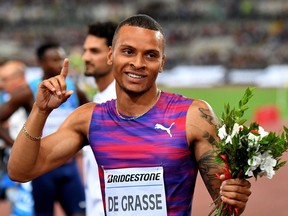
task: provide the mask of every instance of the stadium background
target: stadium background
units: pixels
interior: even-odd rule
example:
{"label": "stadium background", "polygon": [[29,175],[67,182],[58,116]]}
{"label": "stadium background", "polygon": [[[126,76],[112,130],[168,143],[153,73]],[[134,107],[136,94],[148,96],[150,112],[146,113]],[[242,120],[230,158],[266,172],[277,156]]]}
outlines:
{"label": "stadium background", "polygon": [[[245,113],[249,122],[258,117],[267,129],[280,132],[288,117],[287,103],[288,63],[288,1],[284,0],[175,0],[105,0],[0,0],[0,60],[15,58],[23,60],[29,67],[29,73],[32,77],[37,70],[34,51],[38,44],[46,40],[58,40],[67,51],[72,62],[71,72],[77,82],[91,96],[95,90],[90,80],[85,80],[81,74],[83,66],[80,60],[82,46],[88,24],[98,21],[111,20],[118,21],[130,15],[137,13],[145,13],[150,15],[160,22],[167,37],[166,46],[167,61],[164,72],[160,76],[159,86],[163,89],[168,89],[193,98],[200,98],[209,102],[219,116],[223,109],[224,103],[228,103],[232,106],[236,106],[239,99],[247,86],[256,86],[255,94],[249,104],[250,109]],[[278,171],[272,180],[260,179],[255,182],[251,180],[253,193],[244,215],[273,215],[282,216],[287,215],[285,209],[287,200],[288,188],[286,184],[288,177],[288,167]],[[196,190],[193,207],[195,216],[207,215],[210,209],[209,205],[211,201],[201,181],[196,181],[199,186]],[[0,215],[6,216],[7,203],[0,203]],[[63,215],[58,207],[56,215]]]}

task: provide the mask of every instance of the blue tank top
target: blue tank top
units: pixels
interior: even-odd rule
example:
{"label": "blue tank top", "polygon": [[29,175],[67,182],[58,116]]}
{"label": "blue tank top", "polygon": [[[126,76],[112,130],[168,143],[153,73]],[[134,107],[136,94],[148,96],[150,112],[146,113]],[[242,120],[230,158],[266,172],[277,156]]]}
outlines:
{"label": "blue tank top", "polygon": [[193,100],[180,95],[166,92],[162,92],[157,104],[141,117],[131,120],[123,120],[117,115],[115,107],[117,100],[112,100],[102,104],[98,104],[94,109],[90,125],[89,140],[98,164],[101,183],[103,200],[105,196],[104,169],[113,169],[137,167],[148,167],[159,166],[163,167],[164,175],[164,180],[167,208],[167,215],[190,215],[194,190],[198,169],[193,150],[189,149],[186,136],[186,119],[187,111]]}

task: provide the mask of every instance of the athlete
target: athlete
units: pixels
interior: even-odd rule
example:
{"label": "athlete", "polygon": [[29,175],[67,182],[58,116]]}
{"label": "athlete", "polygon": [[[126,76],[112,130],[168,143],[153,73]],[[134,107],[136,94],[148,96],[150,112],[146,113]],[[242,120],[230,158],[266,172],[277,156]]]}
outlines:
{"label": "athlete", "polygon": [[99,167],[101,186],[106,215],[190,215],[196,178],[198,169],[213,200],[220,199],[238,209],[240,214],[244,211],[246,204],[251,193],[249,181],[238,179],[225,179],[223,174],[219,180],[215,175],[222,172],[222,167],[214,163],[213,157],[214,143],[217,138],[215,131],[215,117],[211,108],[206,102],[159,90],[156,84],[158,73],[162,71],[165,61],[165,42],[163,30],[159,24],[149,16],[140,14],[127,18],[119,24],[115,32],[111,49],[108,55],[108,63],[112,65],[116,83],[117,100],[112,100],[101,104],[89,103],[80,107],[69,116],[56,132],[47,137],[41,138],[42,130],[51,111],[67,100],[73,92],[66,88],[65,80],[68,73],[68,60],[66,59],[60,75],[42,82],[39,86],[35,103],[23,129],[19,134],[13,146],[8,165],[9,174],[12,179],[23,182],[28,181],[60,165],[73,156],[82,148],[85,140],[91,146]]}
{"label": "athlete", "polygon": [[[97,103],[101,103],[111,99],[116,99],[115,80],[112,71],[112,66],[107,63],[107,58],[109,50],[109,46],[111,46],[114,33],[117,25],[112,22],[99,22],[88,26],[88,33],[84,42],[82,58],[86,66],[85,75],[94,77],[98,90],[97,94],[94,96],[93,101]],[[104,215],[104,208],[102,199],[100,181],[98,171],[98,167],[91,147],[87,145],[83,149],[83,173],[85,186],[86,206],[86,216]]]}

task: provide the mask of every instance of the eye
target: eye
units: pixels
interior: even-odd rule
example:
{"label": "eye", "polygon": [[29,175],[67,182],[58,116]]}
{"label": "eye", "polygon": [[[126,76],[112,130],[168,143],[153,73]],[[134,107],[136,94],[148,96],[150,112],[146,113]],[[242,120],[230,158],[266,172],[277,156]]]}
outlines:
{"label": "eye", "polygon": [[90,50],[92,54],[96,54],[100,53],[100,50],[98,49],[94,49],[96,48]]}
{"label": "eye", "polygon": [[146,54],[147,58],[151,59],[152,60],[159,58],[159,53],[157,52],[147,52]]}
{"label": "eye", "polygon": [[154,53],[148,53],[147,56],[149,58],[156,58],[158,56]]}
{"label": "eye", "polygon": [[133,53],[134,52],[130,49],[123,49],[122,52],[123,54],[128,55],[132,55]]}

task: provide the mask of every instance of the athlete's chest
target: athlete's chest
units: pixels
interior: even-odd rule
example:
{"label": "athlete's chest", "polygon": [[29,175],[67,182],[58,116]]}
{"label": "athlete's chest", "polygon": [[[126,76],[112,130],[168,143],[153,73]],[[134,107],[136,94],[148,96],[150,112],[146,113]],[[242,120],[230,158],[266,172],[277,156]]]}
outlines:
{"label": "athlete's chest", "polygon": [[90,132],[90,142],[98,163],[103,166],[107,166],[111,168],[116,166],[121,167],[138,166],[143,164],[152,166],[164,164],[177,165],[183,158],[188,157],[190,153],[187,142],[186,135],[184,118],[154,118],[143,117],[143,119],[139,119],[136,121],[105,121],[105,124],[97,124],[94,132]]}

